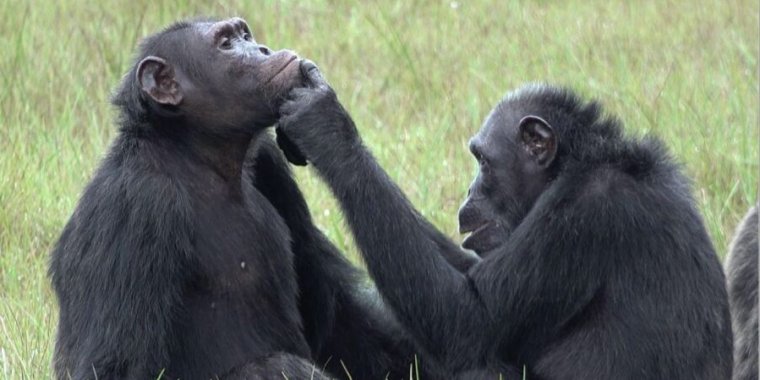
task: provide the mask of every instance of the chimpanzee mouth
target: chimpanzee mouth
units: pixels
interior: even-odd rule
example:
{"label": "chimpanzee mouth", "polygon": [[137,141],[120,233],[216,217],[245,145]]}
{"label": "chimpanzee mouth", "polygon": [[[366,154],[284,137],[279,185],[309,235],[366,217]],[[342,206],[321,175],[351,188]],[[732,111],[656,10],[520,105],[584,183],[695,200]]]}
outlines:
{"label": "chimpanzee mouth", "polygon": [[297,61],[299,57],[296,55],[294,55],[288,59],[286,63],[273,74],[265,83],[266,84],[270,83],[273,80],[284,71],[295,61]]}
{"label": "chimpanzee mouth", "polygon": [[488,222],[484,222],[484,223],[477,227],[471,230],[463,230],[459,232],[463,234],[469,233],[462,242],[462,246],[467,247],[468,243],[472,243],[473,241],[477,240],[479,234],[486,230],[486,229],[492,224]]}

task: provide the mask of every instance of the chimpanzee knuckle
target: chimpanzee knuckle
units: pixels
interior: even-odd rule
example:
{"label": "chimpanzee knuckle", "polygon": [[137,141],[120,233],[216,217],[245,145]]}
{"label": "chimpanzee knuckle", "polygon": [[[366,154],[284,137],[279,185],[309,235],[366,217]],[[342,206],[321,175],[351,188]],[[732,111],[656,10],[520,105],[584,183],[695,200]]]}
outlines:
{"label": "chimpanzee knuckle", "polygon": [[280,119],[280,125],[283,131],[294,140],[297,140],[302,133],[302,130],[306,130],[313,127],[311,121],[313,118],[311,114],[300,107],[293,110],[292,113],[285,115]]}
{"label": "chimpanzee knuckle", "polygon": [[325,98],[330,100],[333,101],[337,101],[337,96],[335,92],[332,88],[328,86],[324,86],[319,89],[320,94]]}
{"label": "chimpanzee knuckle", "polygon": [[281,105],[280,110],[281,120],[282,120],[291,116],[298,110],[298,104],[293,101],[287,101]]}
{"label": "chimpanzee knuckle", "polygon": [[285,102],[282,104],[288,103],[293,104],[291,103],[297,102],[300,98],[297,93],[294,92],[294,89],[293,91],[289,92],[285,99]]}
{"label": "chimpanzee knuckle", "polygon": [[304,114],[304,106],[299,102],[294,102],[285,106],[281,107],[280,112],[281,110],[281,119],[289,123],[294,123],[298,120],[302,119]]}
{"label": "chimpanzee knuckle", "polygon": [[320,89],[315,92],[313,101],[317,104],[317,108],[324,111],[329,110],[336,108],[339,104],[335,95],[331,90],[326,90]]}
{"label": "chimpanzee knuckle", "polygon": [[289,92],[286,98],[289,100],[294,101],[302,101],[303,99],[308,97],[308,89],[302,88],[295,88],[290,91]]}
{"label": "chimpanzee knuckle", "polygon": [[281,116],[279,123],[282,127],[285,132],[289,132],[294,131],[299,128],[300,124],[304,124],[304,115],[302,111],[295,109],[292,113]]}
{"label": "chimpanzee knuckle", "polygon": [[313,89],[304,87],[300,87],[293,90],[298,97],[301,98],[309,98],[313,91]]}

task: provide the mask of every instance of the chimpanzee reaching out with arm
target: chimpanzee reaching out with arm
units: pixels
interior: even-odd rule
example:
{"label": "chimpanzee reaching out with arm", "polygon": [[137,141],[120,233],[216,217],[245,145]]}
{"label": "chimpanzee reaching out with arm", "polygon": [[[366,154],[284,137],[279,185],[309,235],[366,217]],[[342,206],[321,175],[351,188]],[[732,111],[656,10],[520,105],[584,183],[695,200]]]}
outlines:
{"label": "chimpanzee reaching out with arm", "polygon": [[281,107],[280,132],[289,140],[290,157],[299,154],[309,160],[337,197],[379,290],[402,323],[433,361],[456,373],[480,367],[500,371],[510,363],[526,366],[532,379],[729,379],[731,372],[731,331],[723,272],[691,196],[688,182],[658,140],[626,138],[616,120],[602,117],[598,103],[585,103],[569,91],[546,86],[528,86],[510,94],[495,108],[469,146],[481,166],[460,212],[460,229],[471,234],[462,244],[483,258],[451,264],[455,249],[421,217],[364,147],[352,121],[314,65],[305,61],[301,67],[307,74],[309,87],[292,90],[291,99]]}
{"label": "chimpanzee reaching out with arm", "polygon": [[360,287],[355,271],[314,226],[300,192],[293,182],[286,162],[265,129],[276,121],[278,106],[289,89],[302,82],[298,56],[286,50],[274,52],[256,43],[243,19],[178,23],[144,41],[135,65],[125,77],[113,101],[120,111],[119,133],[68,222],[52,254],[50,272],[61,310],[54,362],[58,379],[145,379],[158,378],[205,379],[220,377],[230,379],[323,379],[320,368],[339,369],[348,368],[354,378],[398,378],[406,374],[414,352],[388,314]]}

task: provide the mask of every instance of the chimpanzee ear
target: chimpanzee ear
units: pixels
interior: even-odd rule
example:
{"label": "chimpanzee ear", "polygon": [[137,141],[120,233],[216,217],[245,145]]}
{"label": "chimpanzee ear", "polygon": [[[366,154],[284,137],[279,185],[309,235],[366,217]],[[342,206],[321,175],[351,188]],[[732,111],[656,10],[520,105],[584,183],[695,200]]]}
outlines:
{"label": "chimpanzee ear", "polygon": [[138,65],[136,76],[141,89],[156,102],[160,104],[176,106],[180,104],[183,98],[182,92],[175,76],[175,72],[173,67],[163,59],[155,56],[148,56],[141,61]]}
{"label": "chimpanzee ear", "polygon": [[519,124],[519,134],[521,143],[530,155],[535,158],[538,165],[543,168],[548,167],[553,161],[556,155],[557,149],[557,137],[555,131],[547,121],[537,116],[531,115],[523,117]]}

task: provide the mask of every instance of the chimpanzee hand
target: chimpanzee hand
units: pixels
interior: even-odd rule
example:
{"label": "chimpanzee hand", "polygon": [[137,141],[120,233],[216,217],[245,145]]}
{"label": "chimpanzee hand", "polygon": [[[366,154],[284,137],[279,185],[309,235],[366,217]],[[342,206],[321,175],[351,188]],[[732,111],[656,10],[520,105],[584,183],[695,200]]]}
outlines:
{"label": "chimpanzee hand", "polygon": [[277,142],[289,161],[297,165],[304,165],[306,160],[315,163],[324,157],[345,152],[350,152],[350,148],[361,142],[353,122],[348,114],[339,102],[335,93],[323,77],[317,66],[309,60],[303,60],[300,65],[301,70],[306,86],[293,89],[289,94],[288,99],[280,108],[280,118],[277,130]]}
{"label": "chimpanzee hand", "polygon": [[276,142],[279,147],[282,151],[287,160],[291,163],[298,166],[305,166],[307,163],[306,159],[303,154],[296,146],[281,130],[279,126],[275,129],[276,135]]}

